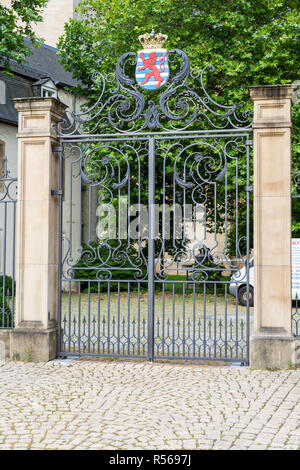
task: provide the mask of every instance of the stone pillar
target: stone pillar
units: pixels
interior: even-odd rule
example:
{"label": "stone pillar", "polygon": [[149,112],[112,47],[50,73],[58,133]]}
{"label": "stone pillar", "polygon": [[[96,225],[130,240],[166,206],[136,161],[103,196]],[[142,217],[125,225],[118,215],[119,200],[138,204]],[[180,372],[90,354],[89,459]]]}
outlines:
{"label": "stone pillar", "polygon": [[295,89],[295,85],[250,86],[250,94],[254,104],[254,119],[253,123],[254,143],[254,321],[254,335],[250,340],[250,368],[287,368],[292,357],[294,339],[291,330],[291,175],[291,100]]}
{"label": "stone pillar", "polygon": [[11,359],[16,360],[46,361],[56,357],[57,351],[57,337],[58,249],[59,197],[51,195],[51,190],[59,188],[59,158],[58,153],[52,153],[52,146],[58,145],[55,129],[55,125],[63,116],[66,106],[54,98],[21,98],[13,100],[19,115],[18,140],[18,188],[16,266],[16,312],[15,327],[11,336]]}

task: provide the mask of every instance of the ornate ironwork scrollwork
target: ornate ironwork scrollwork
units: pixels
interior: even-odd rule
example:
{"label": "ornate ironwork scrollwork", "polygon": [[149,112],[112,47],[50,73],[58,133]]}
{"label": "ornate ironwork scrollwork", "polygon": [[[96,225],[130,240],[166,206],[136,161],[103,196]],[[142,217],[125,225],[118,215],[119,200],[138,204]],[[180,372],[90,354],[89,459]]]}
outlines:
{"label": "ornate ironwork scrollwork", "polygon": [[[101,218],[102,213],[98,213],[98,209],[111,211],[114,202],[121,203],[121,189],[126,194],[132,183],[130,172],[129,155],[134,156],[140,165],[139,161],[147,151],[147,142],[136,141],[132,142],[119,142],[112,141],[108,142],[65,143],[63,155],[65,163],[69,162],[69,172],[72,182],[69,188],[70,198],[65,210],[69,210],[69,217],[71,221],[74,202],[73,195],[70,191],[71,185],[80,187],[80,180],[88,193],[89,202],[85,214],[89,221],[88,225],[92,225],[92,219]],[[123,273],[132,276],[136,280],[145,280],[147,261],[142,246],[142,236],[137,240],[138,248],[133,250],[131,241],[127,232],[123,238],[118,221],[116,238],[95,239],[96,234],[92,233],[92,239],[86,240],[84,244],[73,243],[71,228],[64,235],[64,252],[62,275],[64,282],[73,279],[88,280],[89,272],[93,270],[93,279],[101,281],[108,281],[114,279],[117,273]],[[140,169],[139,174],[134,176],[140,185]],[[97,207],[91,203],[94,196],[97,201]],[[123,215],[127,218],[128,208]],[[81,210],[81,206],[76,209]]]}
{"label": "ornate ironwork scrollwork", "polygon": [[[236,206],[239,202],[241,196],[237,191],[237,174],[239,162],[246,153],[246,136],[229,136],[225,138],[215,137],[213,133],[210,138],[193,139],[190,143],[183,138],[175,142],[171,140],[164,140],[158,153],[158,161],[162,157],[164,172],[167,165],[173,165],[173,201],[181,201],[204,210],[204,219],[198,220],[194,212],[187,217],[188,223],[192,220],[198,227],[193,239],[189,240],[186,234],[190,229],[181,227],[181,240],[176,239],[176,235],[173,228],[173,240],[168,242],[162,232],[155,242],[160,248],[157,265],[157,278],[168,279],[168,275],[176,271],[177,263],[189,272],[191,281],[202,282],[208,280],[210,275],[216,272],[220,273],[226,269],[232,272],[237,271],[237,266],[246,265],[246,260],[242,253],[245,243],[245,237],[237,238],[236,243],[236,253],[234,257],[229,255],[227,230],[229,222],[236,223],[237,218],[236,213],[230,215],[228,208],[228,199],[227,188],[230,180],[235,185],[234,202],[230,202]],[[217,221],[219,210],[224,212],[218,223],[225,229],[224,240],[220,243]],[[163,205],[168,200],[169,196],[165,188],[162,195]],[[206,230],[210,230],[211,236],[209,247],[205,245],[207,240]],[[210,227],[209,229],[206,210],[210,210]],[[203,234],[198,233],[201,225],[204,230]],[[166,219],[163,214],[162,225],[166,224]],[[185,218],[183,214],[183,226]],[[175,218],[175,207],[173,211]]]}
{"label": "ornate ironwork scrollwork", "polygon": [[10,171],[8,169],[7,162],[7,158],[4,159],[4,164],[3,173],[0,177],[0,202],[16,202],[17,198],[17,178],[10,175]]}
{"label": "ornate ironwork scrollwork", "polygon": [[222,130],[229,128],[237,129],[250,127],[252,122],[252,111],[243,111],[244,103],[229,105],[223,105],[215,101],[207,91],[204,82],[205,74],[214,72],[214,67],[210,65],[205,66],[201,71],[196,69],[191,70],[189,58],[186,53],[178,49],[173,49],[168,52],[171,74],[165,85],[155,93],[160,93],[158,97],[148,99],[149,93],[142,90],[134,78],[133,69],[137,62],[137,54],[130,52],[125,53],[118,59],[115,72],[105,76],[100,73],[95,76],[95,87],[99,92],[99,97],[93,106],[80,113],[68,112],[64,121],[59,124],[58,133],[62,136],[72,136],[78,134],[105,134],[113,132],[138,134],[142,132],[161,131],[169,133],[185,131],[192,128],[194,123],[196,130],[210,128]]}

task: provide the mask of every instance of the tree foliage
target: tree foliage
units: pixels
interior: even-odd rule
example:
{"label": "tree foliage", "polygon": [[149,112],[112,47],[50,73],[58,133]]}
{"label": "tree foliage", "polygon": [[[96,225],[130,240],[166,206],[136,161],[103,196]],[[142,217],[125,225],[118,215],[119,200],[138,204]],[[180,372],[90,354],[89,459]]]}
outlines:
{"label": "tree foliage", "polygon": [[200,67],[209,63],[213,64],[216,69],[217,79],[224,84],[224,101],[231,102],[242,99],[249,99],[247,86],[261,84],[289,83],[297,78],[297,66],[299,59],[299,0],[259,0],[254,3],[244,0],[227,1],[209,0],[205,2],[197,0],[154,0],[150,2],[123,0],[82,0],[78,10],[82,17],[70,20],[65,29],[65,35],[60,39],[59,48],[65,64],[74,74],[74,76],[86,84],[90,83],[93,73],[99,71],[107,72],[111,70],[119,56],[128,50],[135,51],[139,48],[138,35],[148,32],[153,28],[168,35],[167,48],[177,47],[186,51],[193,66]]}
{"label": "tree foliage", "polygon": [[23,40],[24,36],[29,37],[37,47],[41,42],[41,38],[37,37],[33,30],[33,25],[42,20],[41,14],[48,1],[49,0],[12,0],[11,8],[4,6],[0,4],[0,58],[2,67],[4,71],[9,73],[11,69],[9,61],[13,59],[20,63],[25,62],[26,57],[30,52]]}
{"label": "tree foliage", "polygon": [[[208,0],[204,2],[197,0],[153,0],[149,3],[142,0],[83,0],[78,9],[80,15],[65,25],[65,32],[58,45],[64,66],[87,87],[82,90],[93,102],[97,97],[97,90],[93,85],[93,78],[97,72],[107,73],[113,70],[117,60],[123,53],[140,49],[138,35],[155,30],[168,35],[167,49],[180,48],[188,54],[192,67],[202,68],[209,63],[215,67],[215,72],[210,84],[212,90],[218,90],[218,101],[223,104],[230,104],[244,101],[249,109],[252,105],[248,90],[249,85],[279,84],[292,83],[298,79],[300,15],[299,0],[259,0],[252,2],[245,0]],[[294,132],[293,139],[293,159],[299,167],[299,104],[294,104],[293,111]],[[293,235],[298,237],[300,229],[299,224],[300,212],[299,199],[293,206]],[[238,183],[241,188],[246,187],[246,162],[244,162]],[[240,213],[240,232],[245,234],[244,214]],[[241,201],[241,211],[245,211],[245,201]],[[232,234],[232,245],[235,245],[234,229]]]}

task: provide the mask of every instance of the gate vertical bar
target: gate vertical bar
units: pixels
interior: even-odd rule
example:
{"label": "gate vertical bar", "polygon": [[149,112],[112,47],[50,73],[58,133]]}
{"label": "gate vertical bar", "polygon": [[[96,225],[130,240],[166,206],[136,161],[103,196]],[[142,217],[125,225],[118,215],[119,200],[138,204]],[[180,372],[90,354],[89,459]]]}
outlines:
{"label": "gate vertical bar", "polygon": [[250,192],[252,188],[250,188],[250,177],[249,146],[252,145],[252,140],[249,141],[249,135],[247,139],[246,154],[246,167],[247,177],[246,206],[246,270],[247,280],[246,278],[247,286],[247,295],[246,318],[246,352],[247,356],[245,361],[248,366],[249,364],[249,358],[250,350],[249,352],[250,332],[250,306],[249,302],[250,282],[250,264],[249,266],[250,256]]}
{"label": "gate vertical bar", "polygon": [[155,139],[152,137],[149,138],[148,161],[148,359],[153,362],[154,354],[154,317],[155,285],[154,281],[155,259]]}
{"label": "gate vertical bar", "polygon": [[63,228],[63,144],[60,140],[59,151],[59,229],[58,252],[58,317],[58,355],[62,353],[62,335],[61,337],[62,329],[62,311],[61,313],[62,303],[62,240],[63,236],[62,232]]}

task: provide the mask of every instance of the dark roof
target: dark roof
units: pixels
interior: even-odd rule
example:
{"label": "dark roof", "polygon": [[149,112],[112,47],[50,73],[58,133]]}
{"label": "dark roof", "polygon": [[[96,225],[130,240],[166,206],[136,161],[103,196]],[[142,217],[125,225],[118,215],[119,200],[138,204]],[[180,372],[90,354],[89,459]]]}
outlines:
{"label": "dark roof", "polygon": [[14,61],[11,61],[12,70],[17,74],[22,75],[36,80],[42,78],[47,77],[51,78],[56,85],[65,86],[75,86],[79,83],[72,78],[72,74],[64,69],[63,65],[58,61],[59,57],[57,49],[48,45],[42,44],[40,48],[35,48],[32,44],[30,39],[24,38],[25,43],[32,53],[32,54],[26,57],[27,64],[21,65]]}
{"label": "dark roof", "polygon": [[31,82],[25,78],[16,76],[13,78],[0,74],[0,79],[5,82],[6,86],[5,95],[6,93],[6,104],[0,104],[0,121],[9,123],[17,126],[18,121],[18,117],[16,109],[14,107],[13,98],[29,97],[33,95],[33,90],[31,86]]}
{"label": "dark roof", "polygon": [[35,82],[43,83],[45,78],[50,79],[54,82],[56,86],[75,86],[79,83],[72,78],[72,74],[65,71],[62,65],[58,61],[59,57],[57,53],[57,49],[53,47],[44,44],[38,49],[33,47],[31,41],[27,38],[23,38],[26,44],[33,53],[27,57],[28,64],[21,65],[14,61],[10,62],[14,76],[13,78],[5,74],[1,74],[1,63],[0,66],[0,79],[6,83],[6,104],[0,104],[0,122],[7,122],[11,124],[17,125],[18,119],[17,112],[14,107],[12,99],[22,97],[29,97],[33,96],[32,84],[38,84]]}
{"label": "dark roof", "polygon": [[53,84],[53,81],[47,77],[45,78],[43,78],[38,80],[31,85],[35,85],[34,86],[42,85],[48,82],[49,81],[51,81]]}

